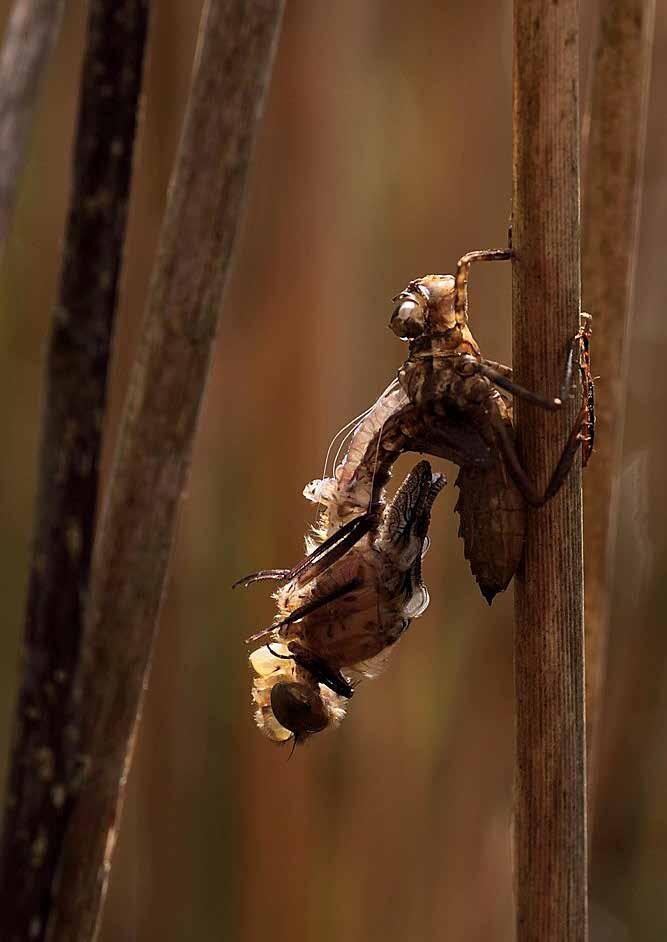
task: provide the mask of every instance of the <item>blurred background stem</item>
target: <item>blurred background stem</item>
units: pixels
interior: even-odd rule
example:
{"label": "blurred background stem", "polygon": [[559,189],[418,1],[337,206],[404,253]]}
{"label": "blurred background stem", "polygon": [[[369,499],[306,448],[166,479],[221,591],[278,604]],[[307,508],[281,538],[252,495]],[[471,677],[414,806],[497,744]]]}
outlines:
{"label": "blurred background stem", "polygon": [[58,34],[64,0],[16,0],[10,13],[0,54],[0,259],[3,253],[10,226],[17,190],[24,164],[40,84],[49,60],[51,51]]}
{"label": "blurred background stem", "polygon": [[604,683],[618,517],[620,474],[628,382],[628,368],[634,298],[634,275],[638,256],[643,167],[656,0],[601,0],[592,68],[588,113],[584,118],[585,158],[582,225],[582,287],[584,308],[593,314],[593,370],[601,378],[597,386],[595,455],[584,476],[586,676],[589,826],[594,827],[598,730],[604,708]]}
{"label": "blurred background stem", "polygon": [[[549,505],[529,515],[524,562],[515,582],[516,777],[515,782],[515,876],[518,942],[583,942],[587,937],[587,881],[586,848],[582,519],[580,463],[578,459],[563,488]],[[514,367],[518,383],[549,396],[559,388],[568,342],[578,331],[580,307],[579,192],[579,8],[578,1],[516,0],[514,18],[514,104],[513,239]],[[542,489],[557,459],[580,404],[571,400],[558,417],[516,400],[518,444],[528,472]]]}
{"label": "blurred background stem", "polygon": [[[69,208],[57,302],[52,316],[39,459],[39,479],[23,644],[23,667],[13,733],[13,745],[0,858],[0,938],[43,940],[46,930],[54,882],[78,772],[78,743],[72,738],[68,712],[72,683],[79,657],[84,605],[87,595],[97,501],[107,383],[126,224],[139,96],[141,88],[148,16],[147,0],[90,0]],[[25,21],[22,28],[29,31],[35,25]]]}

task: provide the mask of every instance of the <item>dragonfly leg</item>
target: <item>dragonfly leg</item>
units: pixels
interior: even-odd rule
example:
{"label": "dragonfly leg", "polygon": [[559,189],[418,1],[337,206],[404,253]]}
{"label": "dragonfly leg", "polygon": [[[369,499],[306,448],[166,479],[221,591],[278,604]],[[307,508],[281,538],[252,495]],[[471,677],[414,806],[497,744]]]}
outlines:
{"label": "dragonfly leg", "polygon": [[289,647],[290,655],[279,654],[272,649],[271,645],[267,644],[269,651],[276,657],[281,659],[292,660],[298,665],[309,672],[317,682],[326,686],[335,693],[348,699],[352,698],[354,691],[352,687],[340,671],[332,667],[321,658],[311,652],[302,645],[292,642]]}
{"label": "dragonfly leg", "polygon": [[498,249],[474,251],[466,254],[459,259],[455,277],[455,319],[458,324],[463,324],[467,322],[468,297],[468,281],[470,265],[476,261],[501,261],[512,260],[512,249]]}
{"label": "dragonfly leg", "polygon": [[232,588],[245,587],[253,583],[266,580],[274,580],[283,581],[289,576],[290,570],[286,569],[265,569],[247,575],[233,583]]}
{"label": "dragonfly leg", "polygon": [[377,510],[373,509],[343,525],[291,571],[288,582],[295,578],[300,586],[304,586],[328,569],[351,549],[368,533],[377,526],[378,520]]}
{"label": "dragonfly leg", "polygon": [[341,558],[369,532],[377,524],[377,511],[371,510],[347,522],[292,569],[276,569],[262,570],[248,575],[236,581],[231,588],[246,587],[254,582],[271,579],[286,582],[298,579],[298,585],[303,586],[330,567]]}
{"label": "dragonfly leg", "polygon": [[544,493],[540,494],[535,485],[523,467],[517,452],[515,443],[496,406],[492,407],[491,420],[509,473],[527,503],[536,508],[541,507],[554,497],[564,482],[571,468],[576,453],[582,442],[582,430],[586,417],[586,407],[584,403],[579,413]]}
{"label": "dragonfly leg", "polygon": [[275,632],[279,632],[283,629],[325,606],[358,589],[362,583],[362,579],[357,577],[337,587],[330,592],[314,598],[300,606],[283,619],[265,628],[248,638],[246,643],[253,643]]}

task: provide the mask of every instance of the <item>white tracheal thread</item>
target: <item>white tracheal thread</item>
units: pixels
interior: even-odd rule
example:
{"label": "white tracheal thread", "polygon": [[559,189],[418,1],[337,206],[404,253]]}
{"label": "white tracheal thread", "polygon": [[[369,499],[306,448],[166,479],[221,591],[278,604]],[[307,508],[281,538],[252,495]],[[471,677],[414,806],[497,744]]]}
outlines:
{"label": "white tracheal thread", "polygon": [[335,476],[335,471],[342,453],[343,449],[350,439],[354,434],[365,417],[370,414],[371,409],[369,409],[359,417],[359,422],[349,429],[346,434],[342,438],[333,461],[332,468],[332,476]]}
{"label": "white tracheal thread", "polygon": [[377,405],[377,403],[394,389],[398,383],[398,379],[396,377],[381,394],[373,405],[361,413],[337,431],[332,440],[327,450],[323,469],[322,478],[326,478],[329,458],[335,442],[341,434],[345,433],[342,441],[339,446],[333,463],[332,474],[335,474],[337,463],[346,440],[353,434],[357,426],[366,416],[370,414]]}
{"label": "white tracheal thread", "polygon": [[363,412],[339,429],[332,439],[327,449],[322,476],[323,479],[327,477],[327,470],[329,458],[335,442],[342,433],[348,433],[344,435],[338,450],[334,459],[334,471],[341,450],[345,442],[353,432],[357,423],[367,416],[373,407],[371,406]]}
{"label": "white tracheal thread", "polygon": [[[334,445],[339,436],[343,434],[342,438],[334,459],[332,471],[332,478],[335,474],[335,471],[341,451],[345,444],[354,433],[359,423],[372,411],[373,405],[339,429],[332,439],[329,445],[326,453],[322,476],[322,480],[327,479],[327,469],[330,455]],[[315,515],[316,520],[320,511],[316,508]]]}
{"label": "white tracheal thread", "polygon": [[[333,437],[327,449],[322,475],[322,480],[327,479],[327,470],[331,453],[335,443],[339,436],[343,435],[333,461],[331,478],[335,478],[339,459],[345,445],[357,430],[363,421],[375,408],[380,400],[390,393],[398,384],[398,378],[395,378],[381,394],[373,405],[341,427]],[[373,474],[373,484],[376,470],[382,431],[384,425],[384,420],[379,435]]]}

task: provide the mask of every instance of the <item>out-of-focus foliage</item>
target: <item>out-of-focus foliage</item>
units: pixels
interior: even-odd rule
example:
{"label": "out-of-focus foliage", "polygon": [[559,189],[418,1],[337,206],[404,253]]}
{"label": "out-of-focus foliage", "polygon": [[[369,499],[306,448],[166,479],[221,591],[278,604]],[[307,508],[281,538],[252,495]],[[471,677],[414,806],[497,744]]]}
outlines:
{"label": "out-of-focus foliage", "polygon": [[[456,532],[453,485],[436,508],[425,573],[433,604],[401,643],[385,676],[360,690],[341,729],[288,756],[263,740],[252,726],[244,638],[270,618],[273,608],[264,587],[231,593],[230,582],[249,569],[295,562],[313,512],[300,495],[304,483],[320,474],[329,438],[382,390],[400,363],[404,349],[386,329],[391,297],[415,275],[451,269],[464,250],[506,243],[511,175],[511,9],[504,3],[290,0],[201,427],[111,881],[102,939],[149,942],[374,939],[510,940],[512,936],[510,832],[512,763],[511,592],[487,609],[468,571]],[[667,866],[667,775],[663,561],[667,553],[663,486],[667,276],[664,267],[667,29],[659,23],[646,176],[647,184],[625,461],[619,563],[603,767],[593,870],[593,939],[662,940],[667,930],[664,873]],[[33,505],[44,354],[64,223],[85,11],[79,0],[69,4],[60,44],[50,68],[11,240],[0,279],[0,562],[3,626],[0,642],[0,754],[4,763],[15,689]],[[147,90],[132,205],[109,430],[114,435],[150,271],[194,53],[199,4],[162,0],[155,5]],[[487,355],[507,362],[510,355],[509,270],[493,266],[473,272],[470,316]]]}

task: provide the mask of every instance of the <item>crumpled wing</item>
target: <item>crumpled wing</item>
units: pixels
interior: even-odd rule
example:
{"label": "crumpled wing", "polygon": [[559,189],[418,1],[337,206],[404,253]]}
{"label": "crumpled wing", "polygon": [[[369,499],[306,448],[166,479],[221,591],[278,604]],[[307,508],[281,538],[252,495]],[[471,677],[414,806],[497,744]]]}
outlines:
{"label": "crumpled wing", "polygon": [[502,461],[497,461],[492,467],[484,469],[464,467],[460,471],[455,485],[461,490],[455,509],[460,515],[459,535],[464,539],[465,556],[469,561],[472,572],[486,601],[490,604],[497,593],[507,588],[519,565],[523,553],[526,523],[526,508],[523,499],[508,474]]}

